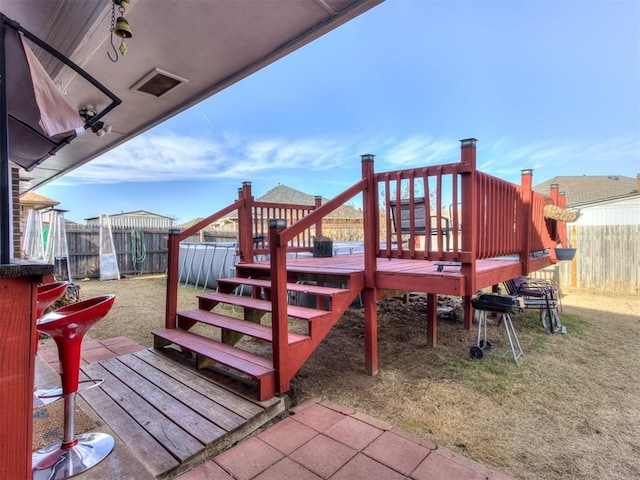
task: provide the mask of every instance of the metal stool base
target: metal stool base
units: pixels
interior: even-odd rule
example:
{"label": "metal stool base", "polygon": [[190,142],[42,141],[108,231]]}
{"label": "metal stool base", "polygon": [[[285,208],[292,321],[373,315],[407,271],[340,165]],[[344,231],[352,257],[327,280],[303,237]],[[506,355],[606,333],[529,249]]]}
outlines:
{"label": "metal stool base", "polygon": [[78,443],[73,447],[66,449],[61,449],[62,441],[52,444],[32,454],[32,480],[62,480],[79,474],[98,464],[110,454],[115,445],[115,440],[108,434],[95,432],[77,435]]}

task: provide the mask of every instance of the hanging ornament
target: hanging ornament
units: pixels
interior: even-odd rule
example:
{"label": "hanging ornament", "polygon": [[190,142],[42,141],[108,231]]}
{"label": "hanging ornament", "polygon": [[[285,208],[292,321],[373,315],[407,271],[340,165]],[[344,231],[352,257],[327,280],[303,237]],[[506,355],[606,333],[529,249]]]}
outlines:
{"label": "hanging ornament", "polygon": [[[122,38],[121,43],[118,49],[124,57],[128,50],[124,40],[132,37],[133,33],[130,25],[124,16],[126,6],[128,6],[128,1],[124,0],[113,0],[112,8],[111,29],[111,45],[115,53],[115,60],[108,51],[109,58],[114,62],[118,62],[118,55],[113,40],[114,33],[118,37]],[[115,6],[118,5],[119,16],[116,21],[115,12]]]}

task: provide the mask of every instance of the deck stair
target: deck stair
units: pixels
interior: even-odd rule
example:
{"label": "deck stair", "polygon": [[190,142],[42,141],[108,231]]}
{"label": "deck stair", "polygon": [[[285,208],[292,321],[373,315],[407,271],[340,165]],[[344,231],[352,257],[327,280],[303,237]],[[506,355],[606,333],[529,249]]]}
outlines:
{"label": "deck stair", "polygon": [[[286,286],[289,300],[287,311],[289,320],[286,363],[278,373],[270,354],[271,349],[266,349],[269,353],[262,355],[242,349],[238,341],[245,336],[270,344],[274,343],[270,322],[260,322],[272,311],[270,270],[268,265],[258,264],[238,264],[237,270],[238,277],[219,279],[217,292],[198,294],[198,308],[179,312],[176,317],[176,327],[153,331],[155,348],[159,350],[172,344],[194,355],[198,369],[221,365],[230,371],[257,382],[259,400],[264,400],[279,393],[277,377],[284,375],[290,380],[362,290],[363,276],[361,272],[337,275],[325,272],[287,271],[288,282]],[[211,310],[221,304],[243,309],[243,318],[237,318],[225,312]],[[211,330],[212,335],[203,336],[189,331],[196,324]],[[294,304],[302,295],[313,307]],[[251,296],[237,295],[241,288],[251,292]],[[333,286],[322,285],[328,280]]]}

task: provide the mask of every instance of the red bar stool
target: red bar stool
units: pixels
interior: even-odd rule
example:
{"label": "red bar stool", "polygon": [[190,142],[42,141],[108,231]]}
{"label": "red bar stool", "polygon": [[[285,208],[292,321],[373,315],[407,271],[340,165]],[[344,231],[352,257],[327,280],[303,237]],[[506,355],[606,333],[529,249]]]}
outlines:
{"label": "red bar stool", "polygon": [[[60,360],[64,406],[64,429],[63,440],[43,448],[32,455],[32,475],[34,479],[60,480],[76,475],[94,466],[108,456],[114,448],[115,442],[112,436],[102,433],[88,433],[75,435],[75,406],[79,383],[81,343],[86,332],[109,312],[115,299],[115,295],[106,295],[89,299],[66,306],[48,314],[37,321],[37,329],[51,336],[57,344]],[[103,379],[91,379],[82,382],[92,382],[94,386],[101,384]]]}
{"label": "red bar stool", "polygon": [[[65,281],[59,281],[61,282],[56,282],[38,285],[37,290],[36,321],[40,319],[44,311],[52,304],[64,295],[67,289],[69,282]],[[34,391],[37,397],[46,392],[49,393],[53,390],[48,388],[38,391],[34,381]],[[35,353],[37,354],[38,350],[39,336],[37,332],[35,338]],[[49,403],[49,401],[39,402],[43,404]],[[50,401],[53,401],[53,397]]]}
{"label": "red bar stool", "polygon": [[[37,288],[37,296],[36,319],[37,321],[42,317],[43,311],[65,294],[69,282],[65,281],[51,283],[38,285]],[[38,335],[36,335],[35,348],[36,354],[38,350]]]}
{"label": "red bar stool", "polygon": [[36,318],[40,319],[45,309],[48,307],[61,297],[66,291],[69,282],[65,281],[51,283],[38,285],[37,288],[37,309]]}

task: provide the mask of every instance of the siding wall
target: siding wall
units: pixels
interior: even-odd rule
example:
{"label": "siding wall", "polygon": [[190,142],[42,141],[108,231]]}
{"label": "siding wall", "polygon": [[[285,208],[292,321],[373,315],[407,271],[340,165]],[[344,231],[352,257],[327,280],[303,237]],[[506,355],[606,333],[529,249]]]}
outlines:
{"label": "siding wall", "polygon": [[604,202],[580,208],[581,214],[577,221],[570,225],[580,226],[613,225],[636,225],[640,224],[640,194],[634,197],[608,202]]}
{"label": "siding wall", "polygon": [[[171,218],[149,214],[127,214],[125,215],[117,215],[109,216],[110,223],[113,228],[121,228],[130,229],[134,228],[151,229],[165,229],[167,230],[173,226],[173,221]],[[87,219],[87,226],[100,226],[100,217],[97,218]]]}

